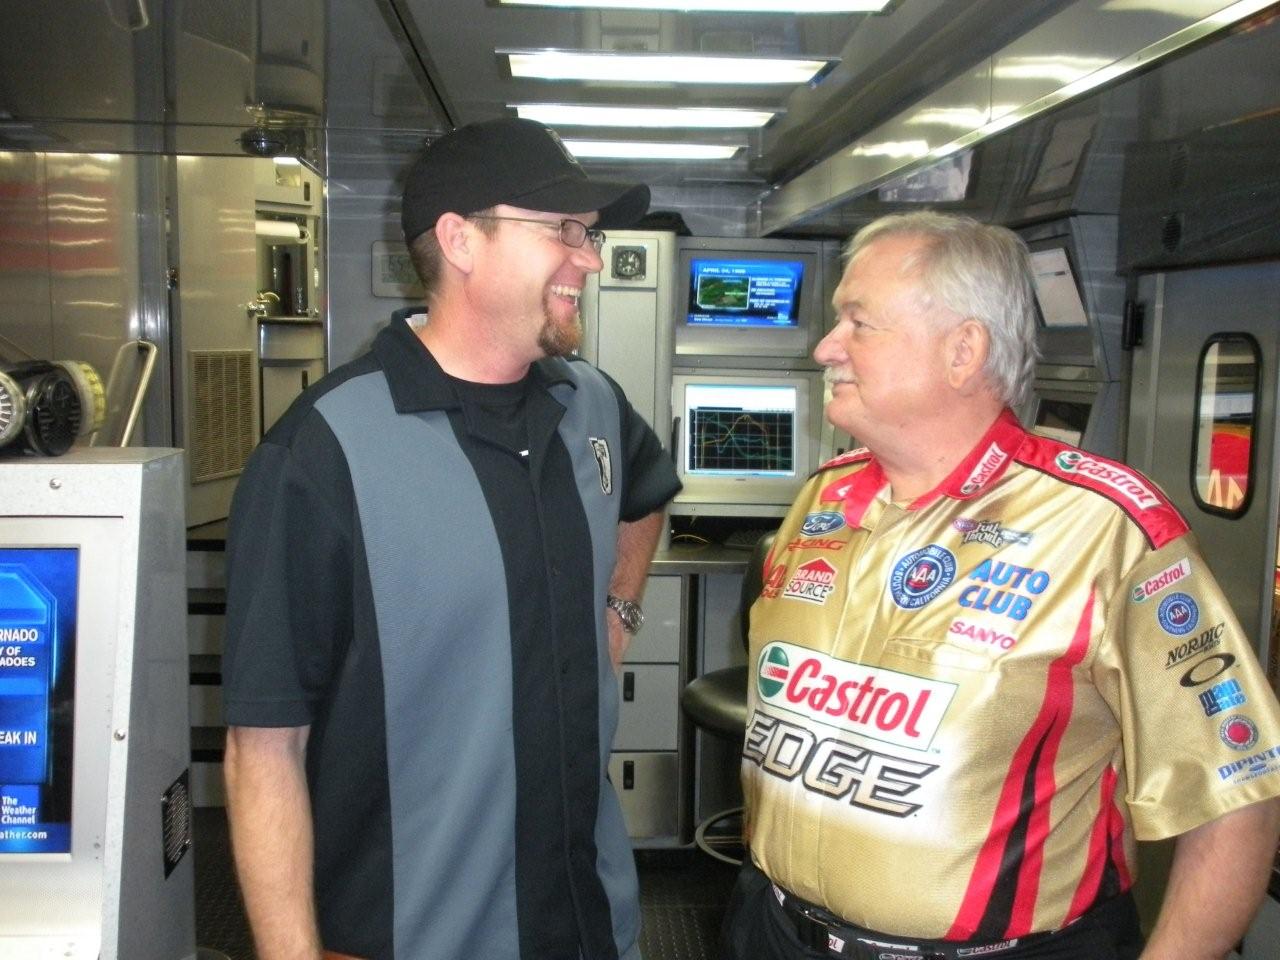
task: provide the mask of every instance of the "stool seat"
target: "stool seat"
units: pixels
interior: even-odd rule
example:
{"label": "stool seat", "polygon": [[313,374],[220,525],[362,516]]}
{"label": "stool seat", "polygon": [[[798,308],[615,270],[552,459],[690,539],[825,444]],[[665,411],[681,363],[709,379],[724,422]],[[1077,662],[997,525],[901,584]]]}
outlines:
{"label": "stool seat", "polygon": [[681,707],[698,727],[718,736],[741,742],[747,723],[746,691],[748,682],[747,667],[743,665],[729,667],[704,674],[689,682],[681,692]]}

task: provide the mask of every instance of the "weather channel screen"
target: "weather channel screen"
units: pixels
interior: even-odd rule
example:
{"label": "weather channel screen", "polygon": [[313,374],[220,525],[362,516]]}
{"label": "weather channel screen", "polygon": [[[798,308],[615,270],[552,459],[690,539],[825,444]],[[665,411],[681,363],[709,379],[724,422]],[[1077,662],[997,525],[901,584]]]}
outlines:
{"label": "weather channel screen", "polygon": [[72,547],[0,548],[0,854],[70,853],[75,644],[77,615],[78,550]]}
{"label": "weather channel screen", "polygon": [[801,261],[692,259],[687,321],[692,325],[740,327],[797,327],[799,318],[797,312],[803,280],[804,266]]}

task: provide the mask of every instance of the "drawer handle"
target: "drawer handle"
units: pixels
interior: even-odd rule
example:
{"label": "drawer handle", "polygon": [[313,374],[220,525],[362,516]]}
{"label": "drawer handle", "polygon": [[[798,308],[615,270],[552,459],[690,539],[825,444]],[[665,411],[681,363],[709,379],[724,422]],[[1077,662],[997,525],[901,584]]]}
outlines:
{"label": "drawer handle", "polygon": [[623,762],[623,790],[634,790],[634,761],[627,760]]}
{"label": "drawer handle", "polygon": [[626,702],[632,702],[635,698],[635,676],[633,671],[626,671],[623,675],[623,700]]}

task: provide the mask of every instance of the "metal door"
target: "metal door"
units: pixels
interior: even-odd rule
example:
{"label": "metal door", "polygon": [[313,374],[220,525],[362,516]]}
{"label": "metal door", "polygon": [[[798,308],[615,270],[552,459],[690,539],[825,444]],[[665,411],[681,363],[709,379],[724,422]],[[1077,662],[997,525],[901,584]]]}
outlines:
{"label": "metal door", "polygon": [[[1277,494],[1273,476],[1277,443],[1277,359],[1280,355],[1280,262],[1265,262],[1180,271],[1141,277],[1138,291],[1148,317],[1145,345],[1135,350],[1128,461],[1158,483],[1186,516],[1209,563],[1245,629],[1266,664],[1276,558]],[[1240,333],[1256,341],[1259,356],[1257,401],[1251,441],[1252,465],[1243,512],[1234,517],[1208,511],[1196,498],[1193,464],[1200,421],[1197,388],[1201,363],[1207,345],[1217,336]]]}

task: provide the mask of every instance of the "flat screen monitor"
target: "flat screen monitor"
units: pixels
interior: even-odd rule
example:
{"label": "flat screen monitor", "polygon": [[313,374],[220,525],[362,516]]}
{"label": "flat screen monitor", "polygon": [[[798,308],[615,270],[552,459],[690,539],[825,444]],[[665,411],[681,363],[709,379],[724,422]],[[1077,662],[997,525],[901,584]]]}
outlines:
{"label": "flat screen monitor", "polygon": [[74,734],[75,666],[79,557],[76,546],[28,547],[0,547],[0,854],[66,854],[71,852],[72,748]]}
{"label": "flat screen monitor", "polygon": [[1060,246],[1052,246],[1030,252],[1036,300],[1043,326],[1050,329],[1069,328],[1087,328],[1089,323],[1072,265],[1066,249]]}
{"label": "flat screen monitor", "polygon": [[695,257],[691,260],[686,319],[688,324],[725,327],[794,328],[798,325],[799,303],[805,280],[805,264],[799,260],[755,260]]}
{"label": "flat screen monitor", "polygon": [[820,336],[824,312],[821,244],[811,241],[738,240],[691,238],[682,241],[678,268],[681,287],[677,295],[675,323],[675,356],[738,356],[796,358],[807,357]]}
{"label": "flat screen monitor", "polygon": [[684,487],[672,508],[673,513],[715,513],[745,515],[765,506],[779,509],[759,511],[762,516],[780,515],[815,466],[814,412],[812,405],[817,374],[741,375],[718,373],[680,374],[673,377],[673,410],[677,419],[677,466]]}
{"label": "flat screen monitor", "polygon": [[1092,401],[1086,398],[1080,399],[1040,396],[1038,401],[1032,429],[1034,433],[1075,446],[1082,446],[1092,409]]}

